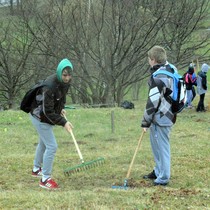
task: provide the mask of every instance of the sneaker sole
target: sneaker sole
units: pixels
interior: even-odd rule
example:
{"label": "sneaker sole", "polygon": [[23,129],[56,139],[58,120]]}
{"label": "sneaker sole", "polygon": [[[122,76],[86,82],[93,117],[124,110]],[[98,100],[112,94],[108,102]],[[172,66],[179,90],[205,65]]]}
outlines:
{"label": "sneaker sole", "polygon": [[155,180],[157,178],[145,178],[143,177],[144,180]]}
{"label": "sneaker sole", "polygon": [[32,177],[37,178],[41,178],[43,176],[41,175],[31,175]]}
{"label": "sneaker sole", "polygon": [[58,187],[54,188],[50,188],[42,185],[40,183],[39,186],[44,189],[51,190],[55,190],[60,189]]}
{"label": "sneaker sole", "polygon": [[169,184],[167,183],[158,183],[154,182],[154,186],[167,186]]}

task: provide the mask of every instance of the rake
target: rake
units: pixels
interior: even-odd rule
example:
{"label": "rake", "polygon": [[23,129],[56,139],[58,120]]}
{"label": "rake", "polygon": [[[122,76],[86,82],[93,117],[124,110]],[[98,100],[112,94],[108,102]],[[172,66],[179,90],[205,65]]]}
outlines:
{"label": "rake", "polygon": [[68,168],[64,170],[64,175],[67,175],[68,176],[75,173],[82,171],[87,170],[94,167],[99,166],[104,163],[105,159],[101,157],[96,159],[97,160],[94,160],[86,162],[84,160],[81,152],[78,145],[73,133],[72,129],[70,132],[70,133],[74,142],[75,146],[81,161],[81,164],[71,167]]}
{"label": "rake", "polygon": [[137,146],[131,162],[129,167],[125,180],[124,178],[124,182],[122,186],[112,185],[112,189],[122,189],[127,190],[128,188],[128,180],[130,176],[131,171],[136,155],[140,147],[142,139],[143,139],[143,134],[144,136],[145,131],[142,131],[142,133],[139,139],[138,144]]}

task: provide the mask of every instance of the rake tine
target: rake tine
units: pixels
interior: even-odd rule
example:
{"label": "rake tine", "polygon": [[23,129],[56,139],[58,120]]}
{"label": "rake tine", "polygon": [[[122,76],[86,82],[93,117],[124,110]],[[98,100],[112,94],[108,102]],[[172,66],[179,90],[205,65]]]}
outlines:
{"label": "rake tine", "polygon": [[[65,170],[64,171],[65,174],[69,175],[73,174],[70,172],[73,172],[72,171],[77,173],[78,172],[85,170],[87,170],[98,165],[97,161],[101,162],[99,161],[105,161],[104,158],[99,158],[96,160],[95,160],[88,162],[84,162],[83,157],[76,140],[75,138],[72,130],[70,130],[70,133],[71,135],[76,148],[76,149],[81,161],[82,161],[82,164],[76,166],[71,168],[68,168]],[[64,116],[66,119],[67,120],[66,116],[64,114]],[[69,171],[70,173],[68,173]]]}
{"label": "rake tine", "polygon": [[87,162],[83,162],[83,163],[74,167],[66,169],[64,172],[66,175],[70,175],[76,173],[86,170],[88,170],[92,168],[96,168],[95,167],[99,166],[105,162],[105,159],[103,158],[98,158],[98,159]]}

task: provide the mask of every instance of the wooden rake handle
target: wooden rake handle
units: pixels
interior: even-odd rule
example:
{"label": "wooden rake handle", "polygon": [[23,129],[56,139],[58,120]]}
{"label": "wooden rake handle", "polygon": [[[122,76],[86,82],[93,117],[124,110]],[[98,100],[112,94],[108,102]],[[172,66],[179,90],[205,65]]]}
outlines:
{"label": "wooden rake handle", "polygon": [[84,163],[83,157],[78,145],[76,139],[75,138],[72,130],[70,130],[70,133],[74,142],[75,146],[79,156],[82,163]]}
{"label": "wooden rake handle", "polygon": [[[84,163],[83,157],[78,145],[78,144],[73,133],[72,129],[69,131],[72,137],[74,143],[79,156],[82,163]],[[68,122],[68,120],[65,114],[63,114],[63,116]]]}
{"label": "wooden rake handle", "polygon": [[136,149],[131,162],[126,176],[126,179],[128,179],[130,175],[133,164],[137,153],[140,147],[142,139],[143,139],[143,134],[144,136],[145,131],[142,131],[142,133],[139,139],[138,144],[136,148]]}

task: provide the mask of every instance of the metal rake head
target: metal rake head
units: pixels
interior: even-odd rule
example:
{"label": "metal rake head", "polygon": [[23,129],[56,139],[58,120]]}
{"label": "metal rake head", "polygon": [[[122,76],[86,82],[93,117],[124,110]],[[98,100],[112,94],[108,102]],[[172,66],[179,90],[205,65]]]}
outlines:
{"label": "metal rake head", "polygon": [[103,158],[99,158],[97,159],[92,161],[86,162],[83,163],[73,167],[68,168],[65,170],[64,171],[64,175],[68,176],[73,174],[76,173],[86,170],[87,170],[94,167],[102,165],[105,161],[105,159]]}
{"label": "metal rake head", "polygon": [[113,185],[112,184],[112,189],[120,189],[127,190],[129,188],[128,185],[128,179],[125,179],[124,182],[123,186]]}

